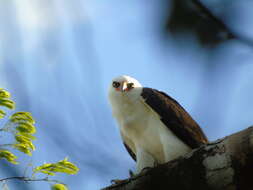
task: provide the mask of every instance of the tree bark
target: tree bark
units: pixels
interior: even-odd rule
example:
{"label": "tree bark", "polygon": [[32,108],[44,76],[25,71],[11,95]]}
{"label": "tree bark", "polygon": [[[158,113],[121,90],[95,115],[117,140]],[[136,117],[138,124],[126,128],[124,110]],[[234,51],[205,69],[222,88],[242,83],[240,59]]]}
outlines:
{"label": "tree bark", "polygon": [[121,183],[112,185],[101,190],[163,190],[167,189],[174,190],[232,190],[253,190],[253,184],[253,127],[246,128],[247,129],[207,144],[193,150],[184,156],[164,164],[159,165],[153,168],[145,170],[136,176],[128,179]]}

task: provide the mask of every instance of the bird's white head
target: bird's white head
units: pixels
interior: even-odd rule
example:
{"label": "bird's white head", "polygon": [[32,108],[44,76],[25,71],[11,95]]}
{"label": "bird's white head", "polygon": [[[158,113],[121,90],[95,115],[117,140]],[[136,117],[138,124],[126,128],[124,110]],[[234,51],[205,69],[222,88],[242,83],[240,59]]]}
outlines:
{"label": "bird's white head", "polygon": [[123,75],[121,76],[119,76],[113,79],[110,85],[110,91],[113,91],[117,93],[127,93],[131,91],[131,90],[135,88],[142,87],[140,83],[135,79],[129,76]]}
{"label": "bird's white head", "polygon": [[129,76],[123,75],[115,78],[114,78],[110,84],[109,89],[109,99],[111,104],[113,108],[118,107],[118,106],[127,104],[127,102],[132,101],[132,102],[136,100],[139,97],[142,90],[142,85],[135,79]]}

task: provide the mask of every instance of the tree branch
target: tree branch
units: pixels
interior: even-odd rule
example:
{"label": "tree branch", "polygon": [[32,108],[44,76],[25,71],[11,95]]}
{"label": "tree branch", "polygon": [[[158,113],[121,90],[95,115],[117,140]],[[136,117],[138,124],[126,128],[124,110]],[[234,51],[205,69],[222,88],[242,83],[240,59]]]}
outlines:
{"label": "tree branch", "polygon": [[234,190],[238,189],[249,190],[253,188],[252,172],[253,170],[253,127],[249,127],[249,128],[221,139],[202,146],[185,155],[185,156],[145,171],[140,174],[121,183],[112,185],[103,189],[104,190],[153,190],[172,189],[189,190],[193,189],[218,190]]}
{"label": "tree branch", "polygon": [[21,176],[12,176],[14,177],[9,177],[0,179],[0,182],[11,180],[18,180],[26,182],[39,181],[52,182],[56,183],[65,184],[60,181],[58,180],[53,180],[48,178],[48,177],[37,179],[35,177],[35,179],[27,177]]}

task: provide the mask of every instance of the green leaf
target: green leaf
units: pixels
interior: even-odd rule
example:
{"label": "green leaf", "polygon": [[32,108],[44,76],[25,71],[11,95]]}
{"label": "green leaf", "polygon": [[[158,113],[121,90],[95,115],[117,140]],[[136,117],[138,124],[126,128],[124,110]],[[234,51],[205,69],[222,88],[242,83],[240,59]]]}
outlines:
{"label": "green leaf", "polygon": [[79,170],[79,168],[75,165],[73,163],[69,162],[67,156],[65,159],[60,161],[57,163],[56,164],[62,169],[64,170],[62,172],[69,174],[76,174]]}
{"label": "green leaf", "polygon": [[11,100],[9,100],[10,96],[10,93],[7,91],[1,88],[0,89],[0,106],[2,106],[6,107],[10,109],[13,109],[15,107],[15,103]]}
{"label": "green leaf", "polygon": [[28,133],[24,132],[19,132],[15,134],[18,135],[24,136],[30,139],[31,140],[36,140],[36,137]]}
{"label": "green leaf", "polygon": [[15,103],[11,100],[4,98],[0,98],[0,106],[2,106],[6,107],[10,109],[14,109],[15,107]]}
{"label": "green leaf", "polygon": [[0,99],[3,98],[10,98],[10,93],[7,91],[1,88],[0,89]]}
{"label": "green leaf", "polygon": [[11,163],[16,164],[18,164],[17,160],[16,162],[17,157],[12,153],[8,150],[0,150],[0,159],[5,159]]}
{"label": "green leaf", "polygon": [[56,163],[47,163],[37,167],[33,169],[34,173],[40,172],[43,173],[50,175],[55,175],[56,172],[59,172],[69,174],[76,174],[79,170],[79,168],[72,163],[67,160],[67,158],[64,158],[66,159],[60,161]]}
{"label": "green leaf", "polygon": [[65,186],[67,185],[61,184],[55,184],[51,186],[51,190],[67,190],[69,189]]}
{"label": "green leaf", "polygon": [[27,137],[22,135],[15,135],[15,137],[16,141],[20,144],[22,144],[28,148],[32,150],[35,150],[35,147],[31,141],[32,140]]}
{"label": "green leaf", "polygon": [[16,127],[16,130],[22,133],[28,133],[32,134],[36,133],[36,129],[35,126],[31,125],[30,123],[22,122]]}
{"label": "green leaf", "polygon": [[10,121],[15,122],[19,123],[17,122],[21,121],[25,121],[30,123],[33,124],[35,123],[35,121],[32,116],[30,112],[18,112],[14,113],[11,117],[10,115]]}
{"label": "green leaf", "polygon": [[30,156],[32,155],[30,147],[26,144],[20,144],[22,143],[18,144],[14,144],[13,147],[14,148]]}
{"label": "green leaf", "polygon": [[6,113],[2,110],[0,110],[0,119],[5,117]]}

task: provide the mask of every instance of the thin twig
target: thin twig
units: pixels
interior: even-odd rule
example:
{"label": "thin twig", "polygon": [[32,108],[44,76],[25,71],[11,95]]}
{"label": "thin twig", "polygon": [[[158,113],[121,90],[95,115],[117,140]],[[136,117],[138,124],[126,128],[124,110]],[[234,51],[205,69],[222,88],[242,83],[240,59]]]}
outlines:
{"label": "thin twig", "polygon": [[63,184],[65,184],[60,181],[58,180],[53,180],[48,178],[48,177],[37,179],[33,179],[28,177],[20,176],[12,176],[14,177],[9,177],[0,179],[0,182],[11,180],[18,180],[26,182],[40,181],[51,182]]}

